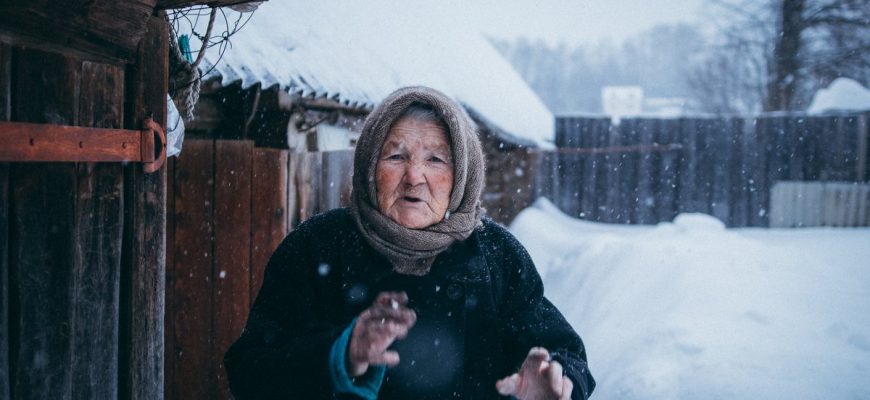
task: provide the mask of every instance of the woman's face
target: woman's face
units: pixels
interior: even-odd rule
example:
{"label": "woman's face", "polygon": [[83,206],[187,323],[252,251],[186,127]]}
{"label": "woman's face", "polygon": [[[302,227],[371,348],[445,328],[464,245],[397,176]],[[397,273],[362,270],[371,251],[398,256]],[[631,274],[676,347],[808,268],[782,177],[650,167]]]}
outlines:
{"label": "woman's face", "polygon": [[453,184],[453,161],[446,132],[437,124],[412,118],[402,118],[394,123],[382,147],[376,169],[377,200],[379,211],[404,227],[415,229],[419,229],[429,226],[442,220],[447,209]]}

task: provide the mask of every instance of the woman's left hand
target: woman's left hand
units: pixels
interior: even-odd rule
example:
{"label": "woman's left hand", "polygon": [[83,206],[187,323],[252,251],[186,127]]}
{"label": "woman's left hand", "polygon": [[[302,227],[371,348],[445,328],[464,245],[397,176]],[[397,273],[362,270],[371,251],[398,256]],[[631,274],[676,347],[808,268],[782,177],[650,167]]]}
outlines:
{"label": "woman's left hand", "polygon": [[529,352],[519,371],[497,382],[496,389],[503,396],[511,395],[520,400],[569,400],[573,389],[573,384],[570,379],[563,375],[563,367],[556,361],[551,360],[549,352],[541,347],[534,347]]}

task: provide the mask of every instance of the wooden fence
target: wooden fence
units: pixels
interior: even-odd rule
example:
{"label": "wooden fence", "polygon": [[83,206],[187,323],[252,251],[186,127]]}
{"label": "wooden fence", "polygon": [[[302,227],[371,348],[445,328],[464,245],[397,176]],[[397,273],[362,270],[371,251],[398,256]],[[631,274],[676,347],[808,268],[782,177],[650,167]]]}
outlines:
{"label": "wooden fence", "polygon": [[751,118],[625,119],[618,125],[612,125],[609,119],[563,117],[557,119],[557,150],[540,152],[534,190],[536,196],[548,196],[562,211],[579,218],[603,222],[648,224],[671,220],[680,212],[700,212],[715,216],[730,226],[769,226],[770,189],[777,181],[864,181],[870,177],[868,158],[868,114],[818,117],[798,116],[766,116]]}
{"label": "wooden fence", "polygon": [[285,150],[255,148],[252,141],[206,140],[187,140],[180,158],[170,161],[168,205],[169,212],[167,249],[166,382],[165,399],[230,399],[222,362],[223,354],[242,331],[250,307],[262,282],[264,268],[271,254],[291,228],[316,213],[348,204],[350,193],[351,151],[293,154]]}

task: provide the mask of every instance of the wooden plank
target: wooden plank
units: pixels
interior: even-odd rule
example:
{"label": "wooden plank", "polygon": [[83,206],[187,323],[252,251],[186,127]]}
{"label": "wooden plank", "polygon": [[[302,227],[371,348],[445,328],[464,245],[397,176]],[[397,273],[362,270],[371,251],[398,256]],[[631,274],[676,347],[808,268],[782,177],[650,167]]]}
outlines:
{"label": "wooden plank", "polygon": [[0,41],[0,121],[8,121],[11,117],[11,109],[12,71],[12,56],[13,52],[10,46]]}
{"label": "wooden plank", "polygon": [[287,200],[285,209],[285,213],[287,217],[287,225],[288,231],[294,229],[299,223],[299,192],[296,177],[297,176],[300,163],[299,161],[301,157],[298,153],[288,153],[287,158]]}
{"label": "wooden plank", "polygon": [[710,214],[726,224],[730,223],[730,205],[731,177],[730,173],[732,160],[731,145],[732,140],[730,127],[731,119],[723,119],[710,120],[708,135],[709,148],[711,156],[712,184],[710,195]]}
{"label": "wooden plank", "polygon": [[870,117],[870,112],[857,117],[858,152],[856,170],[856,181],[865,181],[870,179],[870,121],[868,121],[868,117]]}
{"label": "wooden plank", "polygon": [[[619,200],[620,193],[619,174],[620,168],[619,163],[621,159],[622,155],[617,153],[606,153],[604,158],[605,162],[607,189],[605,204],[606,208],[601,218],[602,222],[614,223],[619,222],[620,211]],[[620,133],[618,127],[611,125],[609,129],[608,146],[615,146],[619,144],[620,138]]]}
{"label": "wooden plank", "polygon": [[683,146],[684,151],[680,153],[677,159],[679,180],[677,194],[677,213],[694,212],[694,207],[692,199],[694,188],[694,178],[697,161],[695,157],[695,137],[693,127],[693,121],[689,119],[680,119],[680,129],[678,133],[679,144]]}
{"label": "wooden plank", "polygon": [[[637,223],[636,215],[636,211],[638,199],[638,157],[636,153],[627,152],[621,154],[618,164],[619,168],[619,186],[620,188],[618,208],[617,221],[621,223]],[[638,141],[638,125],[636,120],[627,119],[622,121],[619,126],[620,138],[619,145],[636,145]]]}
{"label": "wooden plank", "polygon": [[[773,117],[768,117],[768,123],[766,126],[766,144],[765,148],[767,153],[767,185],[764,189],[767,193],[768,199],[770,190],[775,183],[782,180],[788,180],[789,172],[789,157],[787,139],[788,117],[778,116]],[[765,208],[767,217],[769,217],[769,201]]]}
{"label": "wooden plank", "polygon": [[[32,165],[14,164],[10,170],[10,189],[12,209],[11,237],[15,238],[10,257],[10,291],[17,294],[17,306],[10,313],[16,327],[10,363],[15,365],[11,397],[18,399],[66,399],[71,397],[71,340],[75,319],[72,309],[72,283],[76,178],[74,165],[46,164]],[[80,76],[80,63],[60,56],[32,50],[16,49],[13,54],[15,85],[13,95],[12,116],[16,121],[73,125],[78,124],[78,107]]]}
{"label": "wooden plank", "polygon": [[352,186],[353,154],[353,150],[342,150],[340,151],[331,151],[322,153],[322,158],[319,195],[318,196],[319,208],[321,212],[340,207],[349,205],[350,201],[350,190]]}
{"label": "wooden plank", "polygon": [[0,38],[7,40],[14,44],[29,47],[36,47],[70,56],[116,63],[132,61],[136,54],[136,48],[143,36],[149,16],[153,11],[156,0],[138,0],[136,1],[91,1],[74,3],[45,1],[23,2],[5,2],[0,13]]}
{"label": "wooden plank", "polygon": [[175,163],[174,197],[175,245],[173,286],[169,288],[174,303],[167,305],[167,318],[173,320],[173,331],[167,335],[173,343],[174,352],[169,356],[167,363],[172,364],[173,375],[167,377],[168,399],[189,399],[212,398],[214,391],[214,374],[211,367],[212,351],[212,293],[214,246],[213,240],[214,230],[214,143],[209,140],[187,140],[182,153]]}
{"label": "wooden plank", "polygon": [[767,120],[761,117],[755,117],[750,122],[744,125],[744,133],[746,137],[744,149],[747,155],[746,167],[749,196],[748,226],[767,227],[766,217],[768,205],[768,185],[766,167],[766,141],[765,128]]}
{"label": "wooden plank", "polygon": [[74,256],[73,251],[75,204],[75,175],[72,166],[15,164],[12,169],[11,198],[13,219],[11,236],[16,238],[11,251],[12,269],[10,283],[17,298],[17,306],[10,317],[15,319],[17,343],[13,345],[14,380],[12,397],[19,399],[71,399],[71,339],[75,320],[72,310],[71,275]]}
{"label": "wooden plank", "polygon": [[211,353],[211,366],[216,382],[212,385],[216,391],[212,398],[223,399],[231,399],[231,395],[223,366],[223,356],[230,346],[240,335],[244,327],[250,306],[251,212],[253,141],[231,141],[217,140],[215,147],[215,233],[214,268],[212,274],[214,303],[213,320],[214,343]]}
{"label": "wooden plank", "polygon": [[[585,154],[576,158],[576,171],[573,175],[573,186],[572,190],[573,198],[573,207],[577,217],[590,220],[594,220],[596,211],[595,187],[596,181],[596,165],[599,154]],[[602,126],[600,117],[595,119],[590,118],[584,120],[580,125],[577,141],[580,147],[589,148],[595,148],[600,147],[599,144]]]}
{"label": "wooden plank", "polygon": [[271,255],[288,233],[287,205],[288,167],[288,150],[255,148],[253,159],[251,219],[252,232],[250,294],[250,300],[255,299],[263,280],[264,269]]}
{"label": "wooden plank", "polygon": [[5,163],[0,163],[0,398],[10,399],[10,380],[11,366],[9,362],[10,340],[12,333],[9,322],[9,304],[11,297],[9,289],[9,248],[8,244],[9,222],[9,201],[8,197],[9,165]]}
{"label": "wooden plank", "polygon": [[788,125],[788,134],[787,139],[788,143],[789,163],[789,174],[788,179],[794,181],[802,181],[807,179],[805,173],[806,169],[804,165],[807,161],[807,155],[806,138],[810,135],[807,117],[802,116],[789,118]]}
{"label": "wooden plank", "polygon": [[163,399],[172,399],[172,388],[169,383],[175,371],[174,356],[176,354],[173,335],[175,331],[174,320],[171,307],[176,303],[174,289],[177,276],[175,257],[176,252],[184,250],[178,247],[175,234],[176,226],[175,188],[176,184],[176,163],[177,157],[171,157],[166,161],[167,169],[166,206],[167,213],[166,226],[166,256],[165,285],[164,344],[165,363],[164,368],[164,387]]}
{"label": "wooden plank", "polygon": [[[166,167],[150,174],[144,174],[140,164],[125,166],[125,234],[122,285],[122,320],[121,324],[122,352],[119,361],[121,376],[120,398],[135,400],[160,398],[163,394],[164,374],[163,319],[164,315],[166,240]],[[126,102],[129,106],[124,120],[127,129],[138,129],[143,120],[149,116],[162,126],[166,126],[166,89],[168,85],[168,27],[163,15],[155,15],[148,19],[145,35],[139,45],[135,62],[125,71]]]}
{"label": "wooden plank", "polygon": [[696,189],[695,198],[696,211],[711,215],[713,212],[712,208],[713,204],[714,184],[716,179],[715,170],[716,161],[718,150],[716,147],[716,135],[720,134],[715,129],[714,120],[706,118],[699,120],[696,126],[697,129],[696,148],[698,163],[696,170],[696,180],[695,185]]}
{"label": "wooden plank", "polygon": [[[655,185],[658,179],[658,155],[654,152],[641,152],[636,154],[637,163],[637,181],[636,222],[640,224],[650,224],[658,222],[655,218],[655,209],[657,206],[657,200],[654,195]],[[637,136],[638,144],[645,146],[651,146],[655,144],[654,139],[655,131],[657,123],[655,119],[637,119]]]}
{"label": "wooden plank", "polygon": [[321,204],[319,204],[319,196],[321,184],[322,166],[322,153],[318,152],[310,152],[306,153],[300,153],[297,159],[299,163],[297,168],[296,185],[299,194],[298,197],[299,223],[303,222],[312,216],[317,214],[322,211]]}
{"label": "wooden plank", "polygon": [[[678,169],[678,160],[680,153],[685,150],[680,149],[661,153],[657,168],[660,170],[659,179],[655,196],[658,200],[657,215],[657,221],[671,221],[677,216],[677,186],[679,182]],[[662,119],[656,131],[655,139],[658,144],[668,145],[678,143],[679,137],[679,120],[673,119]]]}
{"label": "wooden plank", "polygon": [[[9,321],[9,304],[11,297],[9,289],[9,211],[9,164],[0,162],[0,398],[7,399],[11,396],[10,392],[11,366],[9,362],[11,331]],[[10,46],[0,42],[0,121],[7,121],[10,117],[10,103],[12,80],[11,81],[12,52]]]}
{"label": "wooden plank", "polygon": [[856,115],[850,115],[842,119],[842,126],[840,133],[843,138],[843,149],[842,153],[844,164],[842,173],[846,181],[854,182],[862,180],[860,175],[863,175],[863,162],[861,154],[861,150],[866,148],[862,130],[860,126],[860,117]]}
{"label": "wooden plank", "polygon": [[736,227],[743,227],[748,226],[749,198],[748,168],[747,159],[745,127],[749,120],[744,118],[736,118],[731,121],[728,134],[730,138],[729,145],[729,150],[732,155],[732,161],[729,168],[730,186],[729,193],[730,199],[729,222],[729,226]]}
{"label": "wooden plank", "polygon": [[[79,163],[77,167],[77,189],[74,246],[75,259],[72,272],[74,308],[72,376],[72,394],[73,398],[117,399],[118,388],[119,320],[119,298],[122,238],[122,165],[112,163]],[[79,116],[81,125],[102,128],[117,128],[122,126],[123,84],[123,70],[114,66],[83,62]]]}
{"label": "wooden plank", "polygon": [[[601,210],[599,207],[603,205],[603,199],[606,194],[606,173],[604,163],[605,155],[601,154],[592,154],[587,157],[583,170],[582,186],[583,190],[581,197],[580,210],[582,218],[600,222],[601,214]],[[594,121],[588,134],[589,142],[583,146],[598,148],[606,147],[609,142],[609,137],[610,121],[607,119],[599,118]]]}

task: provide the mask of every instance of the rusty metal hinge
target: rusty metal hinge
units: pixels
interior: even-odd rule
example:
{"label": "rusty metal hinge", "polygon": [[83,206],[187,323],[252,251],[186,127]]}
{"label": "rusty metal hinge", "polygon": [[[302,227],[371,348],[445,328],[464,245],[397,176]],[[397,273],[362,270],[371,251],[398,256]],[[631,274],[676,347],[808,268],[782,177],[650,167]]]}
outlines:
{"label": "rusty metal hinge", "polygon": [[112,129],[16,122],[0,122],[0,162],[142,162],[145,173],[152,173],[160,169],[166,159],[166,138],[164,130],[150,118],[143,120],[143,128],[139,130]]}

